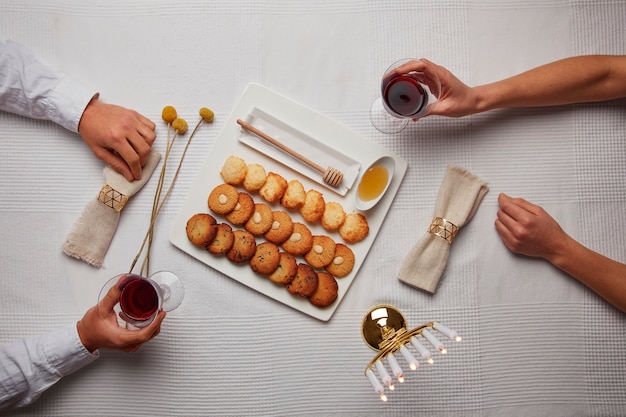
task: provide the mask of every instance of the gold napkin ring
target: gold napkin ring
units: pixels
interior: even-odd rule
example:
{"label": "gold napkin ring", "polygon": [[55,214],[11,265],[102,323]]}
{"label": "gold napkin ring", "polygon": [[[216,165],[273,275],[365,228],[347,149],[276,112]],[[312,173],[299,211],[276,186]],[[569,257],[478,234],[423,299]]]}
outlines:
{"label": "gold napkin ring", "polygon": [[120,212],[128,201],[129,197],[117,191],[107,184],[102,187],[99,193],[98,197],[98,201],[113,209],[118,212]]}
{"label": "gold napkin ring", "polygon": [[428,233],[438,236],[446,240],[450,245],[455,237],[459,229],[456,225],[442,217],[434,217],[429,228],[428,229]]}

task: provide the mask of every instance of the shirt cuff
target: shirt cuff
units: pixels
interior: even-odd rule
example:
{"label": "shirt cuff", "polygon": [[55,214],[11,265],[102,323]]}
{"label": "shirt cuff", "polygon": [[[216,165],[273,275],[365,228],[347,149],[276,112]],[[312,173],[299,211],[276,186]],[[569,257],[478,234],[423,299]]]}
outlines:
{"label": "shirt cuff", "polygon": [[67,76],[63,76],[60,82],[52,92],[48,101],[49,105],[49,119],[59,124],[72,132],[78,133],[78,126],[84,111],[88,104],[93,98],[98,96],[98,92],[91,88],[72,78]]}
{"label": "shirt cuff", "polygon": [[84,346],[80,340],[76,324],[74,324],[61,328],[48,334],[44,346],[48,362],[62,376],[66,376],[87,365],[97,359],[100,355],[98,349],[92,353]]}

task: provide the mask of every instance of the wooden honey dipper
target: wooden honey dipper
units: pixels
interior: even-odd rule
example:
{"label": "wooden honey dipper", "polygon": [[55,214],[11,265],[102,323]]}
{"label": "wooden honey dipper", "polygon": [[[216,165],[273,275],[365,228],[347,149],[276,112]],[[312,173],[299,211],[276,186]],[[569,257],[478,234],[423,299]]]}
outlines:
{"label": "wooden honey dipper", "polygon": [[329,167],[325,169],[302,155],[291,149],[275,139],[246,122],[238,118],[236,122],[246,130],[251,132],[269,142],[280,149],[323,174],[322,178],[324,182],[336,188],[339,187],[343,179],[343,175],[342,172],[335,168]]}

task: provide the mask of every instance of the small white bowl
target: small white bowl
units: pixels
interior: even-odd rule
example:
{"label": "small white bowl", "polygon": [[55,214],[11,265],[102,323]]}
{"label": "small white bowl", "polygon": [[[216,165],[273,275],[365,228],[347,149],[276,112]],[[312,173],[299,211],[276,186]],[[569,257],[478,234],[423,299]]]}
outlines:
{"label": "small white bowl", "polygon": [[[365,170],[359,179],[355,195],[355,205],[358,210],[363,211],[367,211],[376,205],[383,197],[392,181],[395,169],[395,162],[393,158],[389,156],[383,156],[374,162]],[[360,194],[359,189],[362,184],[364,179],[370,170],[378,166],[383,167],[387,172],[387,180],[384,186],[377,196],[370,200],[362,200],[359,195]]]}

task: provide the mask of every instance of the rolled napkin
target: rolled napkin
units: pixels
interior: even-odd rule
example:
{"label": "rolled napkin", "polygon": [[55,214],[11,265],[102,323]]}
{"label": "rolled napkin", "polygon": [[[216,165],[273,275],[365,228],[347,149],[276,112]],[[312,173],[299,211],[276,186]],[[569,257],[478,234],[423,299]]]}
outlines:
{"label": "rolled napkin", "polygon": [[406,257],[400,270],[398,277],[402,282],[430,293],[434,294],[448,261],[451,245],[459,229],[470,221],[488,190],[487,183],[463,168],[451,165],[448,168],[439,191],[435,207],[435,215],[427,231],[413,247]]}
{"label": "rolled napkin", "polygon": [[129,199],[145,185],[153,173],[160,159],[160,154],[152,149],[148,160],[142,170],[142,176],[140,180],[129,181],[122,175],[114,171],[108,166],[104,168],[103,172],[106,182],[95,199],[88,203],[63,244],[63,252],[69,256],[82,260],[93,266],[100,268],[103,264],[104,258],[118,225],[122,210]]}

